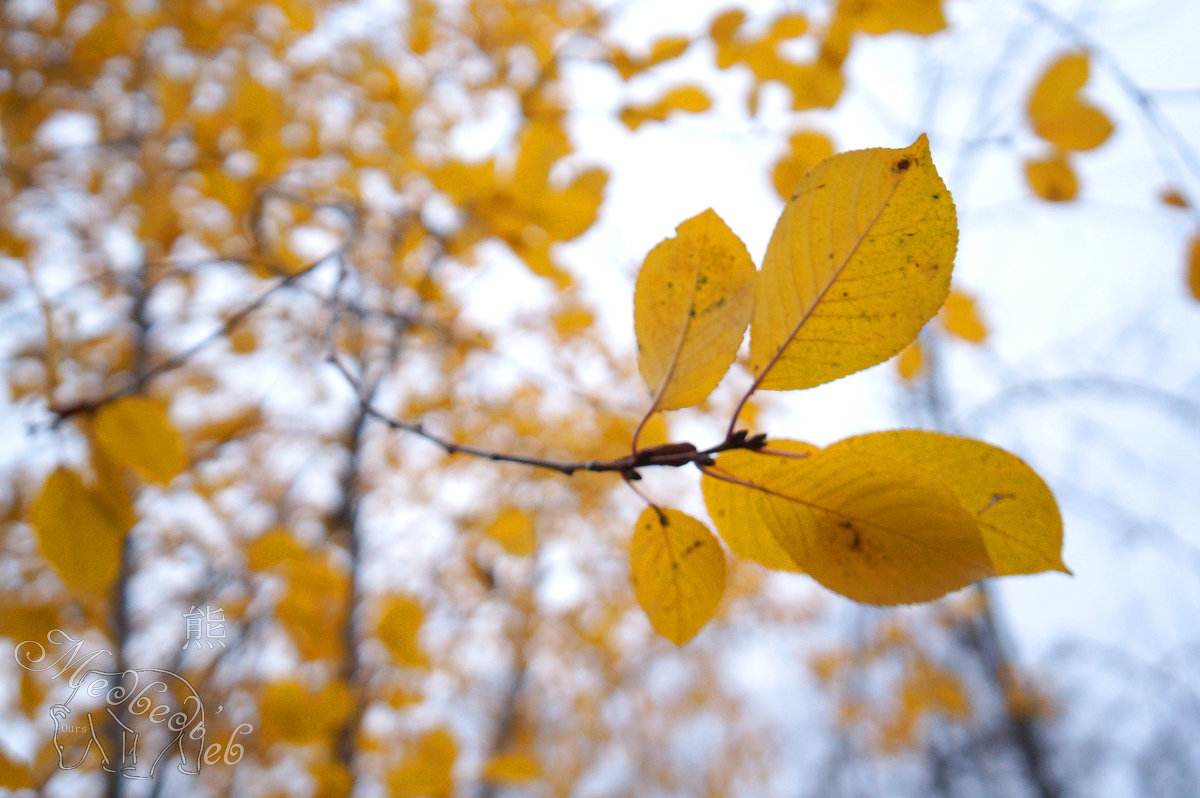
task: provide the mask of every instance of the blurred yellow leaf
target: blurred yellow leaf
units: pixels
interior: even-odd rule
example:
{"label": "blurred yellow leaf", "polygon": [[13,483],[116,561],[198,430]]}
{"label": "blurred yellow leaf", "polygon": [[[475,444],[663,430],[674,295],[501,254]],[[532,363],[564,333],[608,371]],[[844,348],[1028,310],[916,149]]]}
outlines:
{"label": "blurred yellow leaf", "polygon": [[388,775],[389,794],[398,798],[402,797],[447,798],[454,793],[454,784],[452,771],[457,755],[457,746],[452,735],[444,729],[437,729],[420,738],[415,747]]}
{"label": "blurred yellow leaf", "polygon": [[643,104],[626,104],[619,112],[620,120],[633,132],[647,121],[664,121],[674,112],[700,113],[711,108],[711,99],[703,88],[694,84],[673,87],[656,100]]}
{"label": "blurred yellow leaf", "polygon": [[860,436],[841,442],[865,453],[875,452],[898,463],[906,470],[920,470],[938,479],[976,519],[989,557],[997,575],[1029,574],[1055,570],[1070,573],[1061,560],[1062,521],[1054,496],[1042,479],[1026,464],[1013,454],[977,440],[919,430],[897,430]]}
{"label": "blurred yellow leaf", "polygon": [[772,173],[773,185],[778,195],[785,201],[792,199],[801,179],[815,166],[834,155],[834,147],[832,141],[824,134],[813,131],[798,131],[789,137],[789,151],[775,163]]}
{"label": "blurred yellow leaf", "polygon": [[923,351],[919,341],[915,341],[901,352],[897,360],[897,366],[900,376],[906,380],[912,380],[920,371],[924,363]]}
{"label": "blurred yellow leaf", "polygon": [[1189,242],[1188,263],[1188,287],[1193,298],[1200,301],[1200,234],[1195,234]]}
{"label": "blurred yellow leaf", "polygon": [[630,579],[636,597],[656,631],[680,646],[695,636],[714,614],[724,591],[726,570],[723,551],[716,539],[702,523],[679,511],[665,509],[661,518],[654,507],[645,510],[638,519],[630,546]]}
{"label": "blurred yellow leaf", "polygon": [[657,409],[676,409],[700,403],[715,388],[735,358],[753,309],[754,264],[741,241],[711,209],[678,225],[677,236],[660,242],[648,255],[639,274],[634,295],[634,317],[639,369],[650,389]]}
{"label": "blurred yellow leaf", "polygon": [[1160,201],[1167,206],[1185,209],[1189,207],[1189,203],[1186,197],[1182,193],[1177,190],[1168,188],[1163,190],[1160,194]]}
{"label": "blurred yellow leaf", "polygon": [[[800,568],[826,587],[852,599],[871,604],[897,604],[931,600],[995,573],[975,518],[939,478],[888,454],[887,446],[872,446],[869,436],[845,440],[803,458],[736,451],[721,454],[706,483],[725,475],[741,490],[713,490],[711,485],[705,492],[710,514],[723,536],[770,535]],[[783,448],[782,443],[770,442],[769,448]]]}
{"label": "blurred yellow leaf", "polygon": [[627,81],[636,75],[664,62],[681,56],[689,48],[691,40],[683,36],[668,36],[657,39],[652,45],[649,52],[644,55],[635,55],[620,47],[613,48],[609,55],[609,62],[616,68],[622,79]]}
{"label": "blurred yellow leaf", "polygon": [[519,752],[509,752],[492,755],[485,763],[481,771],[481,778],[495,782],[517,784],[536,780],[541,777],[542,770],[537,758],[527,753]]}
{"label": "blurred yellow leaf", "polygon": [[277,526],[255,539],[247,546],[245,554],[249,567],[255,570],[264,571],[281,564],[301,561],[309,555],[306,548],[300,544],[286,527]]}
{"label": "blurred yellow leaf", "polygon": [[295,680],[270,683],[264,691],[260,705],[261,734],[267,740],[301,744],[331,739],[345,721],[350,708],[350,692],[344,683],[334,681],[315,691]]}
{"label": "blurred yellow leaf", "polygon": [[942,304],[948,292],[958,235],[954,205],[931,160],[926,137],[922,136],[905,150],[875,149],[838,154],[811,170],[801,181],[796,198],[787,204],[770,240],[758,282],[751,331],[751,367],[765,389],[806,389],[885,361],[909,344]]}
{"label": "blurred yellow leaf", "polygon": [[986,339],[988,330],[978,312],[977,306],[971,297],[961,292],[952,290],[947,297],[939,315],[944,328],[950,333],[967,341],[978,343]]}
{"label": "blurred yellow leaf", "polygon": [[1027,182],[1034,193],[1040,198],[1053,202],[1065,202],[1074,200],[1078,194],[1079,186],[1078,180],[1064,153],[1058,152],[1046,159],[1026,160],[1025,171]]}
{"label": "blurred yellow leaf", "polygon": [[418,637],[421,625],[424,619],[424,611],[419,602],[409,596],[395,595],[387,598],[382,602],[382,610],[377,631],[380,639],[388,648],[397,664],[408,667],[424,667],[430,663],[420,647]]}
{"label": "blurred yellow leaf", "polygon": [[117,577],[120,569],[124,536],[130,527],[131,510],[117,513],[107,500],[84,485],[78,474],[60,466],[47,478],[40,493],[29,507],[29,519],[35,531],[38,546],[46,560],[53,566],[67,586],[78,591],[106,591]]}
{"label": "blurred yellow leaf", "polygon": [[526,556],[535,552],[537,541],[534,519],[530,513],[510,506],[504,510],[491,522],[486,531],[487,535],[500,543],[508,553],[517,556]]}
{"label": "blurred yellow leaf", "polygon": [[840,0],[836,14],[856,29],[869,34],[881,34],[896,31],[903,31],[926,35],[942,30],[947,26],[940,0]]}
{"label": "blurred yellow leaf", "polygon": [[32,774],[29,764],[12,759],[5,753],[4,748],[0,745],[0,788],[15,791],[33,788]]}
{"label": "blurred yellow leaf", "polygon": [[1088,150],[1098,147],[1106,141],[1112,132],[1113,124],[1103,112],[1079,98],[1077,94],[1087,81],[1089,70],[1089,58],[1084,52],[1064,55],[1048,67],[1034,87],[1027,104],[1027,112],[1035,132],[1039,136],[1062,150]]}
{"label": "blurred yellow leaf", "polygon": [[165,403],[138,396],[128,396],[106,404],[95,413],[94,430],[99,443],[113,459],[130,467],[144,480],[165,485],[184,469],[185,463],[184,450],[179,434],[169,420]]}

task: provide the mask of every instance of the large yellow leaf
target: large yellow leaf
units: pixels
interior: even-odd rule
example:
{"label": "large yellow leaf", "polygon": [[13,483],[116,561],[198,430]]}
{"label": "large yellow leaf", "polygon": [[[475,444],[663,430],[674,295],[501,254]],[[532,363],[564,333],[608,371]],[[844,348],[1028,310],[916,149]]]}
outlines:
{"label": "large yellow leaf", "polygon": [[[743,502],[747,501],[746,487],[717,479],[703,478],[701,484],[706,504],[719,533],[733,552],[739,556],[773,569],[798,572],[802,570],[774,536],[763,527],[753,522],[739,523],[736,517]],[[720,456],[721,469],[729,469],[734,473],[753,468],[755,461],[763,456],[753,452],[734,450]],[[818,452],[818,448],[809,444],[785,440],[771,442],[771,449],[802,455]]]}
{"label": "large yellow leaf", "polygon": [[899,430],[858,436],[839,443],[865,457],[884,457],[903,462],[907,468],[918,468],[941,479],[962,505],[976,517],[984,543],[997,575],[1029,574],[1052,570],[1068,572],[1061,558],[1063,532],[1061,517],[1053,494],[1037,474],[1015,455],[980,441],[950,435],[914,430]]}
{"label": "large yellow leaf", "polygon": [[755,270],[745,246],[711,208],[677,226],[677,237],[664,240],[649,253],[638,277],[634,300],[634,317],[639,369],[655,397],[655,409],[676,409],[700,403],[711,393],[734,360],[753,310]]}
{"label": "large yellow leaf", "polygon": [[120,570],[122,544],[125,534],[131,525],[132,514],[128,509],[120,510],[85,486],[77,473],[60,466],[47,479],[39,495],[29,507],[29,519],[35,531],[38,544],[44,556],[70,588],[82,591],[106,591],[112,584]]}
{"label": "large yellow leaf", "polygon": [[[798,566],[828,588],[852,599],[873,604],[897,604],[931,600],[995,573],[975,518],[937,477],[898,458],[863,449],[849,439],[802,458],[741,451],[729,451],[718,458],[714,473],[740,482],[741,491],[705,489],[710,513],[725,538],[769,534]],[[773,441],[769,447],[796,449],[796,445]],[[718,477],[705,475],[706,483]]]}
{"label": "large yellow leaf", "polygon": [[758,282],[751,332],[751,364],[762,388],[782,390],[812,387],[882,362],[904,348],[942,304],[948,292],[958,235],[954,204],[933,165],[924,135],[904,150],[874,149],[838,154],[808,172],[782,214],[769,243]]}
{"label": "large yellow leaf", "polygon": [[630,578],[635,595],[654,628],[677,645],[682,645],[695,636],[714,614],[725,587],[725,564],[723,552],[717,540],[702,523],[679,511],[663,510],[661,519],[655,508],[647,508],[637,521],[630,548]]}
{"label": "large yellow leaf", "polygon": [[132,468],[145,480],[165,485],[185,467],[184,451],[179,434],[170,422],[165,403],[138,396],[128,396],[104,405],[95,415],[94,428],[97,440],[112,458]]}

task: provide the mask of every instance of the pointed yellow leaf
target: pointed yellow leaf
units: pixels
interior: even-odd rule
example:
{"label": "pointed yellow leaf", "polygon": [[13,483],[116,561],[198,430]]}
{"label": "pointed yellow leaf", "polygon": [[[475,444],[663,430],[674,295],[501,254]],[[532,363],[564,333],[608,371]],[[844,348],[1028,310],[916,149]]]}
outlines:
{"label": "pointed yellow leaf", "polygon": [[905,380],[912,380],[920,371],[924,363],[923,351],[919,341],[915,341],[901,352],[897,360],[897,366],[900,376]]}
{"label": "pointed yellow leaf", "polygon": [[[710,513],[724,537],[770,534],[797,565],[827,588],[857,601],[884,605],[928,601],[995,573],[975,518],[936,476],[848,439],[802,458],[736,451],[722,454],[706,483],[723,475],[742,484],[731,485],[742,490],[705,490]],[[771,442],[768,448],[783,448],[783,442]]]}
{"label": "pointed yellow leaf", "polygon": [[515,784],[528,782],[540,779],[542,772],[540,764],[536,758],[528,753],[514,752],[494,754],[486,761],[481,771],[481,778],[494,782]]}
{"label": "pointed yellow leaf", "polygon": [[795,195],[795,191],[804,175],[815,166],[834,155],[833,143],[826,135],[813,131],[801,131],[792,135],[789,140],[789,152],[775,164],[772,174],[773,183],[777,193],[783,200],[788,201]]}
{"label": "pointed yellow leaf", "polygon": [[770,240],[758,280],[751,332],[751,365],[763,388],[782,390],[812,387],[882,362],[906,347],[941,305],[948,292],[957,241],[955,206],[933,165],[925,135],[904,150],[874,149],[839,154],[815,167],[802,179],[795,198],[787,204]]}
{"label": "pointed yellow leaf", "polygon": [[517,556],[526,556],[533,553],[536,548],[537,540],[533,517],[529,513],[513,507],[509,507],[500,513],[487,528],[487,535],[500,543],[508,553]]}
{"label": "pointed yellow leaf", "polygon": [[128,396],[106,404],[97,411],[94,421],[94,428],[97,440],[112,458],[132,468],[143,480],[166,484],[184,469],[185,463],[183,446],[178,432],[169,420],[165,403],[138,396]]}
{"label": "pointed yellow leaf", "polygon": [[444,729],[436,729],[420,739],[415,747],[388,775],[389,794],[397,798],[420,797],[426,798],[447,798],[454,793],[453,766],[457,756],[457,745],[452,735]]}
{"label": "pointed yellow leaf", "polygon": [[713,391],[735,358],[752,312],[754,276],[754,265],[744,245],[714,211],[708,210],[678,225],[676,237],[662,241],[648,254],[638,278],[634,298],[634,317],[639,369],[654,396],[656,409],[676,409],[700,403]]}
{"label": "pointed yellow leaf", "polygon": [[38,546],[46,560],[53,566],[67,586],[77,591],[107,591],[119,574],[124,536],[128,529],[131,513],[117,513],[98,493],[85,486],[77,473],[60,466],[48,477],[39,495],[29,507],[29,519],[35,531]]}
{"label": "pointed yellow leaf", "polygon": [[656,631],[680,646],[695,636],[714,614],[724,591],[726,570],[723,551],[716,539],[702,523],[682,512],[666,509],[661,519],[654,508],[647,508],[637,521],[630,548],[630,579],[636,597]]}
{"label": "pointed yellow leaf", "polygon": [[1193,298],[1200,301],[1200,233],[1193,236],[1189,244],[1188,265],[1188,287]]}
{"label": "pointed yellow leaf", "polygon": [[1053,202],[1066,202],[1074,200],[1078,194],[1079,186],[1078,180],[1064,153],[1058,152],[1046,159],[1026,160],[1025,171],[1027,182],[1034,193],[1042,199]]}
{"label": "pointed yellow leaf", "polygon": [[904,468],[918,468],[938,478],[977,519],[983,540],[997,575],[1030,574],[1053,570],[1069,572],[1061,560],[1062,520],[1052,492],[1035,472],[1015,455],[977,440],[917,430],[898,430],[860,436],[843,441],[841,445],[852,448],[864,455],[886,457],[905,464]]}
{"label": "pointed yellow leaf", "polygon": [[424,618],[424,612],[420,604],[413,598],[396,595],[385,600],[378,627],[378,635],[387,647],[398,664],[409,667],[423,667],[428,665],[428,659],[420,647],[418,639],[419,630]]}
{"label": "pointed yellow leaf", "polygon": [[952,290],[948,296],[939,314],[943,325],[948,332],[967,341],[977,343],[985,340],[989,331],[980,316],[974,300],[966,294]]}

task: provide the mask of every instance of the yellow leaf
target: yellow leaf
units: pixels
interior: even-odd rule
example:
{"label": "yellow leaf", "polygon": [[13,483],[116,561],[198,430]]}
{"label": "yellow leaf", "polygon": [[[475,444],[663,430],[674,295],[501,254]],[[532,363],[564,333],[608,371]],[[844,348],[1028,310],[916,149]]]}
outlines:
{"label": "yellow leaf", "polygon": [[668,36],[656,40],[652,45],[649,53],[643,56],[633,55],[623,48],[615,47],[609,57],[609,61],[616,68],[622,79],[627,81],[636,75],[664,62],[681,56],[689,47],[691,39],[681,36]]}
{"label": "yellow leaf", "polygon": [[271,683],[265,690],[260,703],[261,734],[267,740],[301,744],[327,740],[337,733],[348,714],[351,700],[348,688],[342,682],[331,682],[318,691],[314,691],[296,680]]}
{"label": "yellow leaf", "polygon": [[143,480],[166,484],[183,470],[185,463],[184,450],[179,434],[169,420],[165,403],[138,396],[128,396],[106,404],[95,414],[94,429],[98,442],[113,459],[133,468]]}
{"label": "yellow leaf", "polygon": [[[706,506],[720,535],[733,552],[744,559],[750,560],[772,569],[797,572],[803,571],[779,541],[763,527],[753,523],[738,523],[736,519],[737,508],[746,500],[746,487],[718,479],[703,478],[701,484]],[[734,450],[720,456],[720,467],[733,473],[754,469],[756,462],[764,456],[752,452]],[[794,441],[771,441],[771,449],[800,455],[818,452],[817,447]]]}
{"label": "yellow leaf", "polygon": [[723,551],[716,539],[702,523],[678,511],[664,509],[662,519],[654,508],[647,508],[638,519],[630,545],[630,578],[635,595],[656,631],[680,646],[695,636],[714,614],[725,587],[725,564]]}
{"label": "yellow leaf", "polygon": [[808,171],[834,154],[833,142],[822,133],[811,131],[800,131],[792,135],[789,140],[789,152],[775,164],[772,174],[773,184],[778,195],[785,201],[792,199],[800,181]]}
{"label": "yellow leaf", "polygon": [[700,113],[711,108],[711,100],[703,88],[692,83],[672,88],[657,100],[642,105],[632,104],[624,106],[619,113],[620,120],[632,131],[647,121],[665,121],[672,112]]}
{"label": "yellow leaf", "polygon": [[743,244],[715,212],[708,210],[678,225],[676,237],[662,241],[648,254],[638,278],[634,298],[634,316],[639,369],[654,396],[656,409],[676,409],[700,403],[711,393],[734,360],[752,312],[754,265]]}
{"label": "yellow leaf", "polygon": [[42,554],[55,569],[68,587],[83,592],[108,590],[119,573],[124,535],[130,527],[128,514],[115,512],[109,502],[84,485],[78,474],[60,466],[47,479],[39,495],[29,507],[29,516]]}
{"label": "yellow leaf", "polygon": [[444,729],[437,729],[427,734],[418,741],[414,751],[408,754],[388,775],[389,795],[400,797],[448,798],[454,791],[452,770],[457,754],[457,746],[451,734]]}
{"label": "yellow leaf", "polygon": [[1063,150],[1090,150],[1103,144],[1112,133],[1113,124],[1102,111],[1079,99],[1078,93],[1088,79],[1089,62],[1087,54],[1075,53],[1065,55],[1048,67],[1033,89],[1027,104],[1027,111],[1036,134]]}
{"label": "yellow leaf", "polygon": [[518,752],[509,752],[492,755],[485,763],[481,772],[481,777],[490,781],[504,783],[523,783],[540,779],[542,772],[540,764],[536,758],[530,754]]}
{"label": "yellow leaf", "polygon": [[517,556],[526,556],[533,553],[538,543],[532,514],[510,506],[500,513],[487,528],[487,535],[500,543],[508,553]]}
{"label": "yellow leaf", "polygon": [[1058,152],[1048,158],[1037,160],[1027,160],[1025,164],[1026,179],[1033,192],[1040,198],[1053,202],[1066,202],[1074,200],[1078,194],[1079,186],[1078,180],[1065,155]]}
{"label": "yellow leaf", "polygon": [[967,341],[978,343],[986,339],[989,331],[980,316],[974,300],[969,296],[960,292],[951,290],[940,312],[940,317],[943,325],[948,332]]}
{"label": "yellow leaf", "polygon": [[939,479],[977,520],[985,547],[997,575],[1029,574],[1055,570],[1070,573],[1061,560],[1062,520],[1052,492],[1031,468],[1015,455],[980,441],[944,434],[911,430],[898,430],[860,436],[841,442],[867,456],[874,454],[902,463],[904,469],[919,469]]}
{"label": "yellow leaf", "polygon": [[958,236],[954,204],[932,163],[926,137],[922,136],[905,150],[875,149],[839,154],[815,167],[801,181],[796,198],[787,204],[770,240],[758,280],[751,332],[751,365],[762,388],[781,390],[808,388],[885,361],[906,346],[941,305],[948,292]]}
{"label": "yellow leaf", "polygon": [[1188,287],[1193,298],[1200,301],[1200,233],[1192,237],[1189,246],[1188,275]]}
{"label": "yellow leaf", "polygon": [[33,788],[32,774],[29,764],[10,759],[1,746],[0,749],[0,788],[15,791]]}
{"label": "yellow leaf", "polygon": [[915,341],[900,353],[897,362],[897,366],[900,376],[906,380],[912,380],[920,371],[924,363],[923,351],[919,341]]}
{"label": "yellow leaf", "polygon": [[856,29],[871,34],[881,34],[896,31],[903,31],[926,35],[945,29],[946,22],[941,6],[941,0],[840,0],[836,15]]}
{"label": "yellow leaf", "polygon": [[409,667],[423,667],[428,665],[428,659],[420,647],[418,639],[419,630],[424,618],[422,606],[414,599],[406,596],[395,595],[388,598],[383,602],[383,609],[378,626],[378,636],[387,647],[398,664]]}
{"label": "yellow leaf", "polygon": [[1160,201],[1167,206],[1185,209],[1189,207],[1189,203],[1186,197],[1180,191],[1170,188],[1166,188],[1160,194]]}
{"label": "yellow leaf", "polygon": [[[710,512],[723,536],[771,535],[797,565],[826,587],[859,602],[888,605],[932,600],[995,573],[975,518],[940,480],[923,470],[887,455],[885,447],[869,447],[852,438],[801,458],[737,451],[721,454],[706,483],[723,476],[741,483],[732,486],[742,490],[705,490]],[[771,442],[769,448],[782,448],[781,443]]]}
{"label": "yellow leaf", "polygon": [[251,569],[264,571],[281,564],[303,561],[308,556],[307,551],[295,538],[286,527],[278,526],[271,529],[253,541],[247,546],[245,554],[247,562]]}
{"label": "yellow leaf", "polygon": [[431,0],[413,0],[410,12],[410,18],[409,49],[415,54],[422,54],[430,50],[434,37],[434,29],[437,13],[437,4]]}

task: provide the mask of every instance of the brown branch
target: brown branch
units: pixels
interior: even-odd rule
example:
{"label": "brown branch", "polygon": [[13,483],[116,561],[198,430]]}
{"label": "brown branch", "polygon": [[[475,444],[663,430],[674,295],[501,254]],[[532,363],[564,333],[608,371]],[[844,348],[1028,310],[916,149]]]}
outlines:
{"label": "brown branch", "polygon": [[454,442],[427,430],[421,423],[397,419],[381,411],[365,398],[359,382],[334,354],[327,359],[343,376],[356,393],[362,412],[392,429],[408,432],[433,443],[449,455],[462,454],[495,462],[509,463],[555,471],[566,476],[571,476],[578,472],[618,473],[628,480],[641,480],[639,469],[646,467],[681,467],[691,464],[701,467],[713,465],[713,455],[730,450],[758,450],[766,446],[766,435],[761,433],[751,436],[746,429],[734,432],[719,444],[705,449],[699,449],[691,443],[677,442],[663,444],[639,450],[636,455],[632,454],[612,460],[569,461],[494,451],[471,445]]}

